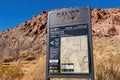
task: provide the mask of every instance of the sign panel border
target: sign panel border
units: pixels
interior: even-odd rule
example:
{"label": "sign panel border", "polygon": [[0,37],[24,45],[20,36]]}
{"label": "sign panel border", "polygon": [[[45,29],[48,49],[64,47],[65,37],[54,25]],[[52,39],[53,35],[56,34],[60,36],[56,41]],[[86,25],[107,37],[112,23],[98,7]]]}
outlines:
{"label": "sign panel border", "polygon": [[[87,9],[88,11],[88,16],[89,14],[88,18],[88,22],[81,22],[69,24],[57,25],[53,25],[51,26],[49,22],[50,22],[50,15],[54,13],[63,12],[61,11],[66,11],[66,10],[66,9],[60,10],[56,11],[52,11],[48,13],[48,26],[47,33],[48,31],[47,36],[47,50],[46,59],[47,57],[46,62],[46,80],[49,80],[51,78],[91,78],[89,79],[94,80],[94,68],[93,55],[93,51],[92,47],[93,49],[92,42],[92,35],[91,20],[91,14],[90,16],[91,12],[90,13],[91,10],[89,6],[86,7],[78,8],[74,8],[77,9]],[[65,75],[61,74],[59,74],[55,75],[57,74],[51,75],[49,73],[49,68],[48,70],[49,64],[48,66],[49,62],[49,49],[48,51],[49,47],[49,28],[52,27],[60,27],[67,26],[76,25],[80,25],[81,24],[87,24],[88,26],[88,43],[89,49],[88,47],[89,54],[88,52],[89,56],[90,57],[88,57],[90,61],[89,62],[89,74],[63,74]],[[70,10],[72,9],[67,9],[67,10]]]}

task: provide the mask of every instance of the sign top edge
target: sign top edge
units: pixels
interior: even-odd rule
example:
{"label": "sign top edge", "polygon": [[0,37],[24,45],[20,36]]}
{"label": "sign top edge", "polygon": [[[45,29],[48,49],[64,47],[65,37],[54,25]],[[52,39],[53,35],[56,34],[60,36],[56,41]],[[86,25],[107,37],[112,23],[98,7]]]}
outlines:
{"label": "sign top edge", "polygon": [[81,9],[85,9],[83,8],[90,9],[90,6],[86,6],[84,7],[75,7],[71,8],[73,7],[69,8],[61,8],[49,11],[48,10],[48,14],[57,13],[64,11],[74,10],[77,9],[75,10]]}

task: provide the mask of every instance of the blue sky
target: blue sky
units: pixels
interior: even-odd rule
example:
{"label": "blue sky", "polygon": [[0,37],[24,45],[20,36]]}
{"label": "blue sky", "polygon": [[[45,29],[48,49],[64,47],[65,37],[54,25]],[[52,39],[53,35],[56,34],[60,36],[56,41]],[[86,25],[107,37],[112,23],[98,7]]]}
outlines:
{"label": "blue sky", "polygon": [[19,25],[20,24],[30,19],[33,15],[37,15],[41,13],[41,11],[46,10],[50,10],[58,8],[62,8],[77,7],[86,6],[88,5],[92,7],[93,8],[114,8],[119,7],[120,9],[120,0],[0,0],[0,31],[3,31],[7,29],[8,28],[12,28]]}

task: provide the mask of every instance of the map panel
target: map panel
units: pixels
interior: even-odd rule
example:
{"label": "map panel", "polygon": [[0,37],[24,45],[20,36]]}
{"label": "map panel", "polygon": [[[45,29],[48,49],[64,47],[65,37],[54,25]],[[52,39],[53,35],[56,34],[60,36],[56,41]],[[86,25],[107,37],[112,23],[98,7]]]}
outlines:
{"label": "map panel", "polygon": [[61,67],[60,65],[61,68],[60,69],[61,73],[74,73],[83,74],[87,74],[89,73],[89,69],[88,56],[88,46],[87,35],[82,35],[82,36],[66,37],[62,37],[61,40],[61,44],[60,57],[61,55],[60,60]]}

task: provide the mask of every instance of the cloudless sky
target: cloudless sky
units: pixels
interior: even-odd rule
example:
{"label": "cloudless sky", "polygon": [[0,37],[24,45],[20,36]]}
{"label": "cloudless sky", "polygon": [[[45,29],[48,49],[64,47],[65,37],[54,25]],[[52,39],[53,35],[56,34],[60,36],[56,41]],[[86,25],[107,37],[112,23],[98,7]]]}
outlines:
{"label": "cloudless sky", "polygon": [[12,28],[19,25],[20,24],[24,22],[29,20],[33,15],[37,15],[41,13],[41,11],[46,10],[48,11],[53,9],[62,8],[79,7],[88,6],[88,5],[92,7],[93,8],[120,8],[120,0],[0,0],[0,31],[3,31],[7,29],[8,28]]}

